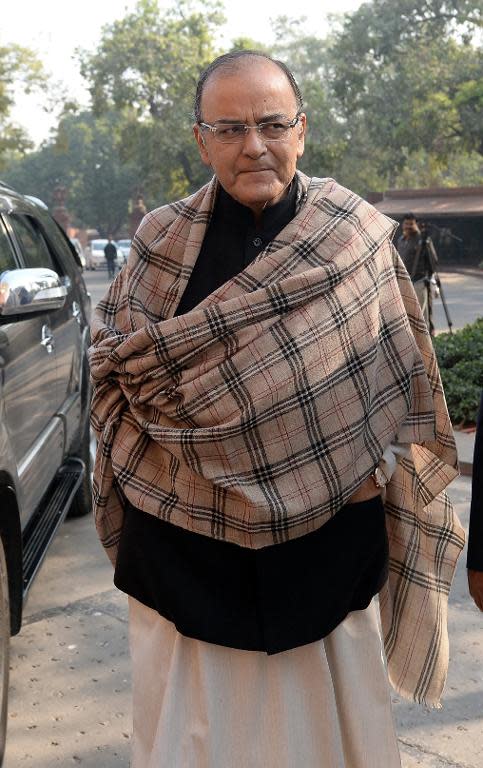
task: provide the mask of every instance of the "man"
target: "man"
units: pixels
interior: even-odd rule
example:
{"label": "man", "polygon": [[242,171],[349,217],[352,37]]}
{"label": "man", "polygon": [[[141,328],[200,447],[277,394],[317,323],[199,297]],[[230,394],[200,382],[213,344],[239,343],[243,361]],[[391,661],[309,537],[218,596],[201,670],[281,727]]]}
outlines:
{"label": "man", "polygon": [[483,533],[483,391],[482,391],[477,418],[472,478],[472,490],[468,544],[468,553],[467,560],[469,591],[477,607],[483,612],[483,553],[482,549]]}
{"label": "man", "polygon": [[432,316],[432,300],[431,283],[433,275],[436,269],[437,257],[434,246],[425,226],[420,230],[417,224],[416,218],[413,213],[409,213],[404,216],[402,223],[402,235],[398,238],[396,246],[399,254],[411,278],[424,317],[428,326],[431,335],[434,335],[434,328]]}
{"label": "man", "polygon": [[[129,595],[134,710],[133,767],[205,765],[212,767],[394,768],[400,765],[374,599],[380,590],[390,677],[398,692],[437,705],[446,674],[445,596],[464,537],[442,490],[455,475],[456,454],[433,352],[412,287],[390,244],[394,223],[330,179],[310,179],[295,169],[304,148],[306,122],[300,91],[286,66],[261,53],[242,51],[219,57],[203,72],[196,91],[194,133],[203,162],[215,171],[211,182],[188,198],[147,214],[135,236],[128,264],[113,284],[94,319],[91,367],[94,389],[92,423],[99,439],[94,481],[94,502],[99,535],[115,567],[115,584]],[[384,485],[387,528],[381,495]]]}
{"label": "man", "polygon": [[116,247],[112,241],[112,237],[110,234],[108,237],[108,242],[104,249],[104,254],[106,259],[108,272],[108,278],[113,279],[115,275],[115,271],[117,259],[117,251]]}

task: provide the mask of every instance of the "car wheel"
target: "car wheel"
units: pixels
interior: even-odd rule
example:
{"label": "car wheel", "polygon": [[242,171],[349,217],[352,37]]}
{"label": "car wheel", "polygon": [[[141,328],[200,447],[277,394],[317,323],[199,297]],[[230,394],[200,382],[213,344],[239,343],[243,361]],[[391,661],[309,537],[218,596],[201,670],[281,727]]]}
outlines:
{"label": "car wheel", "polygon": [[86,418],[82,433],[78,450],[74,455],[82,460],[85,466],[85,473],[82,482],[77,491],[72,504],[68,513],[68,517],[73,518],[85,516],[91,512],[92,506],[92,465],[93,465],[91,444],[90,427],[89,418]]}
{"label": "car wheel", "polygon": [[8,576],[4,549],[2,541],[0,537],[0,765],[2,765],[5,750],[7,721],[9,670],[10,623],[9,593],[8,586]]}

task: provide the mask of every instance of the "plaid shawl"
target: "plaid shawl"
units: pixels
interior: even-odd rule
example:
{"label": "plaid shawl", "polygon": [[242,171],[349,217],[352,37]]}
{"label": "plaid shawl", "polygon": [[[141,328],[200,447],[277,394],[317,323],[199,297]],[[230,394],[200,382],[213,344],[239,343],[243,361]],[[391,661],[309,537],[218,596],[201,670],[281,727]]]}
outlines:
{"label": "plaid shawl", "polygon": [[205,235],[218,190],[216,179],[188,198],[147,214],[135,236],[128,262],[96,309],[92,328],[91,369],[93,384],[92,424],[99,440],[94,476],[94,507],[100,539],[114,563],[123,519],[123,494],[138,508],[191,531],[254,549],[311,533],[332,517],[371,473],[393,439],[412,444],[410,456],[401,462],[387,489],[386,503],[390,551],[390,577],[381,610],[391,681],[400,693],[438,706],[448,664],[447,596],[464,535],[443,490],[458,473],[455,446],[432,346],[410,280],[390,241],[395,224],[353,193],[329,179],[309,179],[298,172],[300,199],[296,216],[246,269],[214,292],[188,314],[173,317]]}

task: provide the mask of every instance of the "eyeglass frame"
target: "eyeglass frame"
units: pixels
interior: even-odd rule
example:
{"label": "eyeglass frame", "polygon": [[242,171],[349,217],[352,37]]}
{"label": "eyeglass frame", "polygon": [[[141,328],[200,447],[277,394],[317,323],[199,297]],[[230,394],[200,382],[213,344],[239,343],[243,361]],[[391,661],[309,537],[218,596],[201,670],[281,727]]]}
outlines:
{"label": "eyeglass frame", "polygon": [[[277,122],[283,122],[280,120],[268,120],[252,125],[246,124],[248,123],[226,122],[220,121],[220,125],[231,126],[243,126],[245,130],[242,136],[238,139],[227,141],[220,141],[220,139],[216,139],[216,134],[218,126],[216,124],[210,124],[203,121],[197,121],[197,125],[202,129],[208,129],[216,141],[223,144],[234,143],[242,143],[246,138],[250,129],[255,129],[264,142],[274,142],[283,141],[287,134],[284,135],[284,137],[271,139],[267,138],[261,134],[261,128],[266,125]],[[302,112],[297,112],[294,118],[286,124],[285,123],[287,130],[292,129],[296,126],[300,119]]]}

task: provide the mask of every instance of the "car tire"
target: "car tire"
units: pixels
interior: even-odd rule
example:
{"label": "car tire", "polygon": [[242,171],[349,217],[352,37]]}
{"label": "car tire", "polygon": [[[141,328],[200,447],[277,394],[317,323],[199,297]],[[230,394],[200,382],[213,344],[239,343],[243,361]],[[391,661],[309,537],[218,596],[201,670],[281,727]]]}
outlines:
{"label": "car tire", "polygon": [[0,765],[2,765],[5,750],[7,723],[8,701],[9,669],[10,625],[9,590],[8,585],[8,575],[3,542],[0,536]]}
{"label": "car tire", "polygon": [[86,418],[82,433],[78,450],[74,455],[83,461],[85,468],[85,472],[81,483],[75,495],[74,499],[67,516],[70,518],[75,518],[84,516],[90,513],[92,509],[92,459],[89,418]]}

